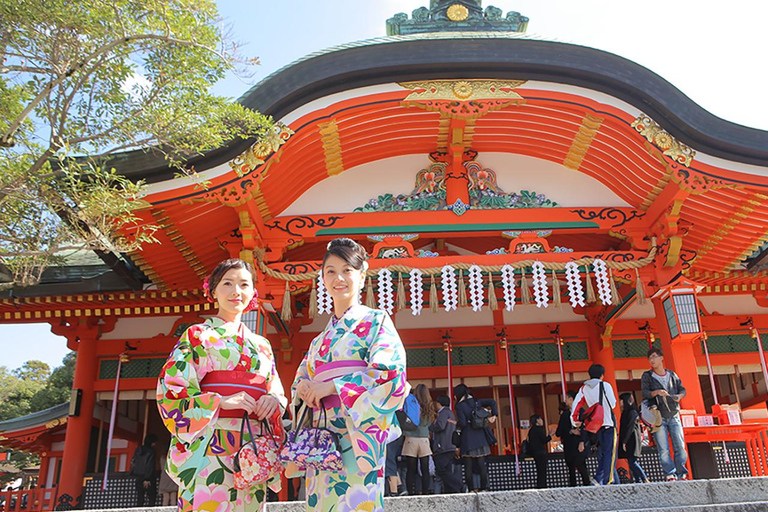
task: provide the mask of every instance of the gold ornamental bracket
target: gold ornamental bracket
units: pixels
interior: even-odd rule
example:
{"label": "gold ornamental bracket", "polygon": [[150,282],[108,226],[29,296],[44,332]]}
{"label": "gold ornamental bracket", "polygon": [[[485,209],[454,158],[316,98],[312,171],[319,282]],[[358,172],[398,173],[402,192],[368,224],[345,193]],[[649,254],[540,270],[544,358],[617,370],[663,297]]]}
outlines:
{"label": "gold ornamental bracket", "polygon": [[272,154],[278,151],[283,144],[294,134],[294,131],[281,123],[275,123],[273,126],[264,136],[245,151],[230,161],[229,165],[238,176],[242,177],[250,173],[257,167],[265,163],[266,159]]}
{"label": "gold ornamental bracket", "polygon": [[642,114],[635,119],[631,125],[634,129],[642,135],[652,144],[659,148],[664,154],[672,159],[676,162],[689,167],[697,152],[685,144],[678,141],[651,118]]}
{"label": "gold ornamental bracket", "polygon": [[505,81],[482,79],[469,79],[467,80],[440,80],[398,83],[401,87],[413,91],[402,102],[403,107],[417,107],[430,111],[439,112],[451,118],[474,119],[482,116],[491,111],[498,110],[511,105],[523,104],[526,99],[514,90],[523,85],[527,81]]}

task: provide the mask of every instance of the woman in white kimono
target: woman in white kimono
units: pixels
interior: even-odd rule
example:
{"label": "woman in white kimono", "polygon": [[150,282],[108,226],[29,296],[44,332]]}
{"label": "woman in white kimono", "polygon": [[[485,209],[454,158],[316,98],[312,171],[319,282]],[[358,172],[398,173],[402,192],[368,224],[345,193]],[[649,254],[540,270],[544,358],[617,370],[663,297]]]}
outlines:
{"label": "woman in white kimono", "polygon": [[307,471],[307,510],[315,512],[343,512],[361,510],[373,512],[383,512],[385,446],[402,433],[393,413],[401,407],[409,389],[405,376],[405,351],[391,319],[385,312],[368,308],[359,303],[359,293],[363,286],[367,267],[365,250],[351,239],[341,238],[330,242],[321,269],[323,281],[333,300],[334,313],[326,327],[311,343],[306,356],[299,366],[292,389],[295,404],[302,401],[315,410],[314,419],[318,418],[320,409],[324,409],[327,416],[327,428],[340,434],[344,468],[341,472]]}

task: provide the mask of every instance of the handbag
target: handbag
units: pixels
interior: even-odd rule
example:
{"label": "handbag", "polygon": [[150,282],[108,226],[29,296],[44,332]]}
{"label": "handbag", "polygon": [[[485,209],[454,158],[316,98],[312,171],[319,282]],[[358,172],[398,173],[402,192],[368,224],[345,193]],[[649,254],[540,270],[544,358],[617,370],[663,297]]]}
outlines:
{"label": "handbag", "polygon": [[[287,440],[280,453],[280,459],[284,464],[292,463],[302,470],[312,469],[320,471],[340,471],[344,468],[341,451],[339,435],[326,428],[327,418],[325,408],[321,408],[323,427],[313,427],[311,408],[305,406],[303,413],[295,429],[288,433]],[[303,427],[305,418],[309,412],[309,427]]]}
{"label": "handbag", "polygon": [[[244,430],[246,426],[251,440],[242,444],[234,457],[234,485],[236,489],[249,489],[258,484],[267,482],[282,472],[282,465],[279,457],[280,445],[273,435],[268,421],[261,420],[262,435],[258,437],[253,436],[248,414],[244,412],[240,433],[241,444],[244,437]],[[267,436],[263,435],[266,429]]]}

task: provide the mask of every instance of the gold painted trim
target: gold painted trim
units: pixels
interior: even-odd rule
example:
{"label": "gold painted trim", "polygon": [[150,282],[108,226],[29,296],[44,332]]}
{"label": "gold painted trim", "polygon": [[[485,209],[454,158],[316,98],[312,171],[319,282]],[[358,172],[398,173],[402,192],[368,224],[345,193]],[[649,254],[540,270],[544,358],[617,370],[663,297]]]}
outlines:
{"label": "gold painted trim", "polygon": [[158,224],[164,231],[183,258],[200,279],[204,279],[208,274],[206,268],[199,259],[194,251],[188,243],[186,239],[176,228],[171,222],[169,215],[162,209],[155,209],[152,213]]}
{"label": "gold painted trim", "polygon": [[444,100],[455,101],[469,101],[493,99],[524,100],[524,98],[514,90],[527,82],[525,81],[504,81],[479,79],[477,80],[440,80],[399,83],[400,87],[414,91],[406,97],[404,101]]}
{"label": "gold painted trim", "polygon": [[344,170],[342,155],[342,149],[340,140],[338,127],[335,119],[331,119],[330,121],[319,124],[319,132],[323,146],[326,170],[329,177],[341,174]]}
{"label": "gold painted trim", "polygon": [[580,167],[593,141],[603,122],[603,118],[587,114],[582,120],[579,130],[576,133],[568,153],[563,162],[564,166],[573,170],[579,170]]}

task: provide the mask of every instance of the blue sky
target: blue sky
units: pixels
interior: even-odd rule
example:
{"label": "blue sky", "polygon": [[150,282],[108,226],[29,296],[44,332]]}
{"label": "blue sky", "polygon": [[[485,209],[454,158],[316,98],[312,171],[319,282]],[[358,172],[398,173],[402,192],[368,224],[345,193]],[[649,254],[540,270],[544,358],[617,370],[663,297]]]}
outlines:
{"label": "blue sky", "polygon": [[[764,91],[768,78],[763,54],[768,46],[768,32],[764,25],[768,15],[768,2],[747,1],[679,0],[656,4],[610,0],[484,0],[483,6],[493,5],[506,11],[517,11],[531,19],[527,32],[615,53],[645,66],[663,77],[700,105],[719,117],[744,125],[768,130],[768,105]],[[251,57],[260,57],[261,64],[250,82],[230,76],[214,88],[218,94],[236,98],[269,74],[314,51],[348,42],[385,36],[385,19],[399,12],[411,13],[416,8],[429,5],[429,0],[344,0],[258,1],[219,0],[220,11],[233,39],[244,44],[243,53]],[[65,340],[51,334],[47,324],[0,325],[0,334],[5,340],[4,354],[0,364],[14,369],[30,359],[40,359],[55,368],[67,352]]]}

